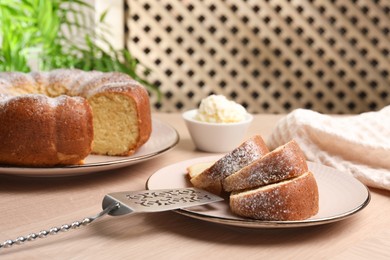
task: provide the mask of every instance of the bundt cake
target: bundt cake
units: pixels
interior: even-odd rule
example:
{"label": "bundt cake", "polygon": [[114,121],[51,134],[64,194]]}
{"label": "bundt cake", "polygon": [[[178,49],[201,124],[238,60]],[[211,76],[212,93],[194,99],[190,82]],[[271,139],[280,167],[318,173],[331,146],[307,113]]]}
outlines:
{"label": "bundt cake", "polygon": [[90,153],[105,155],[119,155],[124,156],[132,154],[149,139],[151,132],[151,116],[148,92],[143,86],[125,74],[117,72],[109,72],[105,73],[96,71],[87,72],[75,69],[60,69],[47,72],[34,72],[30,73],[12,72],[0,72],[0,79],[0,139],[3,143],[0,147],[0,164],[35,166],[49,166],[75,164],[82,163],[84,158]]}
{"label": "bundt cake", "polygon": [[[242,160],[250,150],[244,149],[239,155],[231,153],[224,156],[230,156],[228,160],[223,160],[224,157],[216,162],[205,162],[189,166],[187,170],[191,183],[196,187],[210,190],[215,193],[216,187],[219,193],[223,192],[229,195],[230,208],[233,213],[240,216],[264,220],[278,220],[282,221],[293,220],[300,220],[308,218],[314,215],[318,212],[319,204],[319,197],[317,184],[313,174],[309,171],[305,157],[298,144],[293,140],[286,144],[277,148],[273,151],[267,152],[245,164],[236,167],[227,174],[225,174],[225,168],[232,169],[231,164]],[[205,178],[205,176],[210,176],[209,170],[217,165],[219,167],[213,171],[212,178]],[[252,158],[250,151],[247,158]],[[265,145],[264,152],[267,149]]]}

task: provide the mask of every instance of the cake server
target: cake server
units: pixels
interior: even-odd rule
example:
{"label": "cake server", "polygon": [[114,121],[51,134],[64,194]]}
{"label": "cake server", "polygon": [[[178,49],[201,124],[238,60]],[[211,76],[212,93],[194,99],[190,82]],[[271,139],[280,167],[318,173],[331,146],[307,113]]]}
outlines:
{"label": "cake server", "polygon": [[0,249],[4,248],[8,248],[16,244],[19,245],[29,241],[33,241],[39,238],[44,238],[51,235],[85,226],[106,215],[116,216],[136,213],[159,212],[207,204],[223,200],[224,199],[206,191],[194,188],[179,188],[175,189],[167,189],[151,190],[133,191],[119,192],[107,194],[103,199],[102,204],[103,210],[95,216],[85,218],[81,221],[76,221],[70,224],[66,224],[59,227],[54,227],[48,230],[43,230],[37,233],[32,233],[26,236],[22,236],[12,240],[7,240],[0,244]]}

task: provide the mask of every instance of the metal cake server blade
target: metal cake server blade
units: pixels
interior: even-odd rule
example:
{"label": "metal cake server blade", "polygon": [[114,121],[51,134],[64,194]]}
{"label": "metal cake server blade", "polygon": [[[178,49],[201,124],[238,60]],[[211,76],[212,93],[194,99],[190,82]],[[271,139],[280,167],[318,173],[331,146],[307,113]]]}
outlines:
{"label": "metal cake server blade", "polygon": [[38,238],[42,238],[62,232],[88,225],[94,221],[106,215],[116,216],[136,213],[157,212],[166,211],[201,205],[221,201],[224,199],[222,198],[203,190],[195,188],[178,188],[176,189],[146,190],[136,191],[117,192],[108,194],[103,198],[102,205],[103,210],[95,216],[85,218],[81,221],[76,221],[69,224],[65,224],[59,227],[54,227],[48,230],[43,230],[37,233],[32,233],[26,236],[22,236],[12,240],[7,240],[0,244],[0,249],[4,248],[8,248],[16,244],[17,245],[23,244],[28,241],[33,241]]}
{"label": "metal cake server blade", "polygon": [[107,214],[115,216],[133,213],[150,212],[156,212],[165,211],[201,205],[224,200],[222,198],[204,190],[193,188],[180,188],[176,189],[169,189],[153,190],[135,191],[111,193],[105,196],[103,200],[103,209],[107,208],[116,203],[117,207],[115,210],[112,210]]}

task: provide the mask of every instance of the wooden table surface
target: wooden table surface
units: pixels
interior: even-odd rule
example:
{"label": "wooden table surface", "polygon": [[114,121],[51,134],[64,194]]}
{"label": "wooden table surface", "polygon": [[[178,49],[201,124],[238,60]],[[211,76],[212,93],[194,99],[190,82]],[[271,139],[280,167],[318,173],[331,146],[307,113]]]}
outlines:
{"label": "wooden table surface", "polygon": [[[116,217],[107,216],[86,227],[5,249],[0,249],[0,259],[231,259],[361,259],[390,259],[390,192],[376,189],[370,189],[372,197],[370,203],[366,208],[349,218],[335,223],[311,227],[284,229],[249,229],[221,225],[194,219],[171,212],[131,215]],[[175,127],[180,135],[180,141],[175,148],[151,160],[120,169],[77,176],[56,178],[34,178],[0,175],[0,242],[45,229],[70,223],[98,213],[101,209],[101,201],[105,194],[117,191],[144,189],[146,180],[157,170],[173,163],[197,157],[210,155],[196,150],[183,121],[179,114],[157,114],[153,116]],[[257,115],[246,136],[260,134],[266,139],[281,115]]]}

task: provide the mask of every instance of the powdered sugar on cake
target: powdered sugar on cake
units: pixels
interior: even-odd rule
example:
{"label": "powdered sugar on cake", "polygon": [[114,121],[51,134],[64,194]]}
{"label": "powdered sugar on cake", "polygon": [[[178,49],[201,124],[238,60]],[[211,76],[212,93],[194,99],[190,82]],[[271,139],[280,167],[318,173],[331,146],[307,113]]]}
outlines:
{"label": "powdered sugar on cake", "polygon": [[221,179],[225,178],[245,166],[264,155],[264,151],[263,151],[253,142],[245,142],[245,143],[228,154],[219,160],[215,163],[214,168],[218,169],[218,171],[214,171],[210,174],[211,178],[216,179]]}

